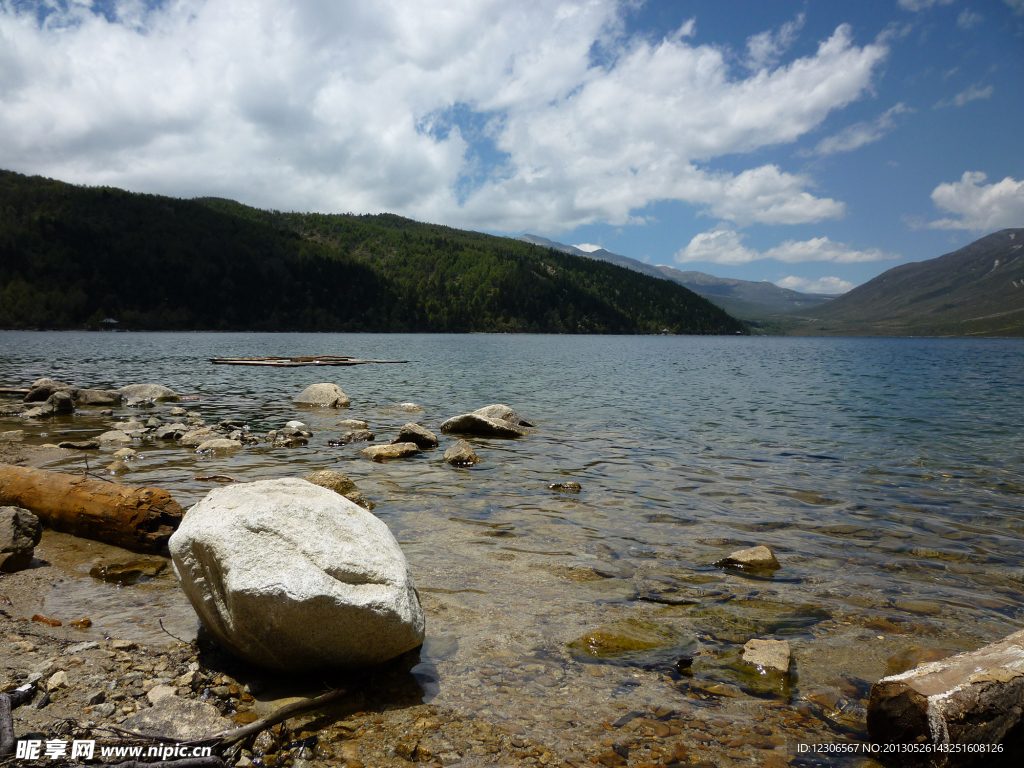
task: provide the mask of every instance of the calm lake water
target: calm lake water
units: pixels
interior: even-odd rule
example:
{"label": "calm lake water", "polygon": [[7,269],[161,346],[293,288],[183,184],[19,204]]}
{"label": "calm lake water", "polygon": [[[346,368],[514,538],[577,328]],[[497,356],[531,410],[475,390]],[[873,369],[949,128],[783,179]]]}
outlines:
{"label": "calm lake water", "polygon": [[[144,442],[124,482],[165,487],[186,507],[213,487],[195,476],[223,473],[242,481],[334,469],[350,476],[402,542],[426,603],[430,638],[420,672],[429,695],[559,739],[582,739],[581,711],[601,720],[605,707],[674,705],[715,706],[742,722],[752,716],[739,695],[716,698],[715,684],[753,691],[736,670],[735,649],[752,636],[790,638],[797,672],[783,696],[844,738],[853,736],[865,686],[885,673],[889,659],[912,648],[972,648],[1024,626],[1024,340],[611,337],[460,335],[0,333],[0,386],[24,386],[42,376],[100,389],[153,381],[201,399],[184,404],[211,423],[241,417],[253,432],[265,432],[298,417],[315,433],[308,447],[275,450],[265,444],[224,456],[198,456],[172,443]],[[473,440],[482,464],[468,471],[445,466],[442,447],[407,460],[375,465],[358,456],[362,443],[330,448],[341,418],[365,419],[381,443],[412,419],[436,432],[443,419],[492,403],[510,404],[539,429],[520,440]],[[565,645],[596,626],[631,621],[670,627],[681,637],[674,649],[697,649],[692,677],[679,677],[656,657],[603,660],[588,669]],[[409,360],[407,364],[285,369],[215,366],[207,358],[313,354]],[[110,420],[88,412],[42,425],[0,419],[0,431],[24,427],[28,443],[95,436],[131,413],[123,408]],[[771,579],[749,579],[712,566],[734,549],[758,544],[772,547],[783,566]],[[299,409],[290,399],[319,380],[337,382],[353,400],[350,410],[329,413]],[[580,494],[553,493],[548,484],[572,479],[583,485]],[[105,466],[116,446],[93,454],[90,467]],[[68,470],[85,466],[78,455],[50,466]],[[654,593],[686,605],[669,606],[640,599]],[[405,414],[392,406],[411,400],[425,412]],[[536,716],[537,701],[563,719]],[[165,417],[168,407],[142,413]]]}

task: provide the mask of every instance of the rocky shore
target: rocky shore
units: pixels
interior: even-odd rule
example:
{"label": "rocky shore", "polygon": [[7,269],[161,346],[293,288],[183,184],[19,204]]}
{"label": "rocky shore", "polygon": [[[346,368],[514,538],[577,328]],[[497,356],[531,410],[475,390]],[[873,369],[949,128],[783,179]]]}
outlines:
{"label": "rocky shore", "polygon": [[[33,699],[14,711],[17,738],[98,739],[121,745],[132,741],[125,732],[152,716],[170,724],[196,722],[197,732],[181,732],[182,741],[258,720],[297,699],[340,687],[348,692],[339,702],[268,728],[225,755],[232,765],[247,766],[533,765],[682,766],[809,765],[800,745],[855,743],[865,738],[869,685],[884,674],[979,646],[975,635],[930,623],[930,604],[901,606],[915,620],[881,620],[783,600],[770,579],[788,564],[765,547],[724,548],[714,567],[739,579],[694,575],[667,585],[662,563],[640,559],[635,567],[594,558],[568,567],[530,549],[480,547],[511,535],[509,524],[459,518],[454,508],[440,516],[424,514],[403,522],[402,548],[410,553],[427,623],[427,643],[364,676],[296,676],[246,664],[206,636],[184,637],[173,625],[158,639],[132,640],[130,627],[167,615],[171,579],[166,557],[130,567],[139,556],[112,547],[80,553],[66,535],[45,531],[31,568],[0,577],[0,689],[35,683]],[[0,441],[0,463],[41,466],[92,451],[115,459],[101,470],[107,477],[129,477],[140,448],[167,444],[210,458],[238,451],[303,449],[315,433],[298,419],[259,435],[230,417],[208,425],[197,407],[181,407],[174,392],[136,391],[96,438],[45,445]],[[433,432],[412,421],[394,430],[394,441],[361,456],[399,466],[425,452],[448,473],[488,461],[489,442],[472,444],[461,438],[528,439],[536,427],[501,405],[444,420],[438,431],[455,436],[445,447]],[[152,614],[105,623],[87,604],[64,600],[59,614],[38,606],[42,596],[83,580],[83,564],[89,564],[98,583],[124,566],[123,596],[163,583],[168,588],[152,599]],[[305,477],[369,509],[374,504],[342,474],[320,471]],[[32,416],[10,404],[3,413],[7,420],[65,418],[56,388]],[[338,420],[341,446],[376,439],[366,420]],[[330,402],[300,402],[307,408],[346,408],[352,405],[340,388],[320,393]],[[546,487],[571,506],[582,492],[580,483],[566,479]],[[845,754],[820,765],[879,767],[873,758]],[[788,643],[771,637],[779,627],[805,627],[804,639]],[[844,669],[830,668],[829,653],[847,653]],[[405,402],[394,409],[408,419],[418,406]],[[419,542],[446,541],[444,552]]]}

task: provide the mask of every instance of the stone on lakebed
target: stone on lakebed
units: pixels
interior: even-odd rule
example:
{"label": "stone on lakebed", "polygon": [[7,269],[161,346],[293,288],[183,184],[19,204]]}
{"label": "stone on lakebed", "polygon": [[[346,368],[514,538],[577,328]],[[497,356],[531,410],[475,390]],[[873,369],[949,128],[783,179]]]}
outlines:
{"label": "stone on lakebed", "polygon": [[404,425],[400,430],[398,437],[391,442],[394,444],[408,442],[415,443],[420,449],[436,448],[438,445],[438,438],[430,431],[418,424],[410,422]]}
{"label": "stone on lakebed", "polygon": [[479,458],[469,443],[464,440],[459,440],[458,442],[448,447],[444,454],[444,461],[453,466],[460,467],[466,467],[475,465],[479,462]]}
{"label": "stone on lakebed", "polygon": [[124,386],[117,390],[122,397],[126,400],[142,400],[165,401],[177,402],[180,399],[178,394],[166,386],[151,383],[149,384],[137,384]]}
{"label": "stone on lakebed", "polygon": [[409,457],[420,453],[419,446],[411,442],[398,443],[367,447],[360,452],[367,458],[376,462],[381,462],[388,459]]}
{"label": "stone on lakebed", "polygon": [[788,642],[769,639],[751,639],[743,646],[742,662],[768,670],[773,670],[785,674],[789,672],[791,660],[791,650]]}
{"label": "stone on lakebed", "polygon": [[714,563],[715,566],[729,568],[747,572],[763,572],[776,570],[781,567],[773,552],[767,547],[762,545],[742,550],[735,551],[728,556]]}
{"label": "stone on lakebed", "polygon": [[294,398],[293,402],[302,405],[336,408],[349,408],[350,400],[340,387],[333,383],[317,383],[309,386]]}

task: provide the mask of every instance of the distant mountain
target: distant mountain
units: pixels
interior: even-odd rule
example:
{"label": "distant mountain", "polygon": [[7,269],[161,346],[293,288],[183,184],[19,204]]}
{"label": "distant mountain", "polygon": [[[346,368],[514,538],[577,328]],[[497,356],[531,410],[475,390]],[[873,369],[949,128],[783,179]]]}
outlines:
{"label": "distant mountain", "polygon": [[668,266],[650,265],[635,259],[610,252],[604,249],[589,252],[535,235],[525,234],[519,240],[577,255],[608,262],[654,277],[671,280],[703,296],[732,315],[748,321],[762,321],[786,313],[813,308],[830,301],[833,297],[824,295],[803,293],[779,287],[767,281],[759,282],[717,277],[697,271],[682,271]]}
{"label": "distant mountain", "polygon": [[789,332],[804,335],[947,336],[1024,336],[1024,229],[1007,229],[984,237],[957,251],[926,261],[906,264],[893,268],[825,305],[806,312],[794,313],[804,322]]}

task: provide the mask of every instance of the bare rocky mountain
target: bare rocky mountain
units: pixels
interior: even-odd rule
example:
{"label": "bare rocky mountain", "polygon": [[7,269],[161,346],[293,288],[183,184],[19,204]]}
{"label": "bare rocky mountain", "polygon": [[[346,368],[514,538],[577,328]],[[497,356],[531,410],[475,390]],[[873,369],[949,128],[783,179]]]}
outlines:
{"label": "bare rocky mountain", "polygon": [[651,276],[671,280],[703,296],[735,317],[750,321],[760,321],[795,311],[805,311],[831,301],[831,296],[803,293],[779,287],[767,281],[759,282],[718,277],[696,271],[684,271],[662,265],[652,265],[602,249],[591,252],[534,235],[525,234],[518,239],[534,244],[572,254],[612,263]]}
{"label": "bare rocky mountain", "polygon": [[1007,229],[986,236],[958,250],[933,259],[897,266],[825,305],[794,314],[803,322],[790,332],[806,335],[941,336],[1024,336],[1024,229]]}

